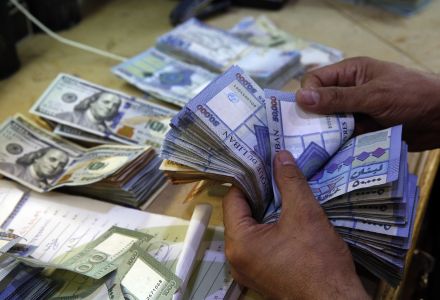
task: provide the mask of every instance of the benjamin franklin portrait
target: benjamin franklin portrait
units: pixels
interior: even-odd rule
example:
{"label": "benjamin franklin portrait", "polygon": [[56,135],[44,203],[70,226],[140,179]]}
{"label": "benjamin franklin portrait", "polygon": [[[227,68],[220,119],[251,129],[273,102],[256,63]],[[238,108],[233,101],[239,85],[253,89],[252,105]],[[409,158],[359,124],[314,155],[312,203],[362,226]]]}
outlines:
{"label": "benjamin franklin portrait", "polygon": [[15,163],[3,162],[0,163],[0,169],[10,174],[15,176],[32,185],[45,189],[49,187],[49,183],[48,180],[55,178],[62,173],[68,162],[68,155],[64,151],[50,147],[46,147],[23,155],[16,160]]}
{"label": "benjamin franklin portrait", "polygon": [[80,125],[82,127],[101,132],[105,132],[107,129],[106,121],[111,121],[117,114],[122,100],[115,94],[104,92],[99,92],[83,100],[76,105],[73,112],[65,112],[57,114],[56,117],[69,122]]}

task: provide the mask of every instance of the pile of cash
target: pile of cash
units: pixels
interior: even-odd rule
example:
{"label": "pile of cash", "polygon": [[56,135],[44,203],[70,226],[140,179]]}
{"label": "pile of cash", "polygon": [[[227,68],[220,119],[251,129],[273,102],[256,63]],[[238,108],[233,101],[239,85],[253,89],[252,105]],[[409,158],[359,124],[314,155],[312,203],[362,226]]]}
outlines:
{"label": "pile of cash", "polygon": [[35,114],[56,124],[55,132],[60,135],[88,142],[107,143],[111,141],[115,143],[143,145],[149,145],[158,150],[169,127],[169,121],[176,111],[163,106],[94,84],[67,74],[60,74],[37,101],[31,109],[31,113]]}
{"label": "pile of cash", "polygon": [[301,55],[300,62],[304,71],[334,63],[343,59],[343,54],[340,50],[326,46],[322,44],[305,40],[299,37],[293,36],[277,27],[268,17],[262,15],[256,18],[250,16],[244,18],[232,27],[229,32],[246,41],[257,46],[264,47],[270,47],[284,51],[299,51]]}
{"label": "pile of cash", "polygon": [[214,81],[182,109],[171,121],[171,129],[167,134],[160,155],[166,160],[161,167],[176,182],[186,182],[204,179],[212,179],[235,184],[245,192],[255,218],[266,223],[276,222],[280,216],[281,200],[273,178],[272,163],[275,154],[282,149],[290,150],[307,179],[313,193],[327,213],[332,223],[351,247],[355,259],[376,275],[396,286],[403,275],[405,256],[410,245],[415,209],[417,205],[418,193],[415,176],[408,174],[406,145],[402,140],[402,127],[398,126],[353,137],[354,119],[350,114],[317,115],[304,112],[296,104],[294,94],[271,90],[262,90],[241,68],[234,66]]}
{"label": "pile of cash", "polygon": [[51,296],[60,286],[59,281],[48,278],[41,274],[42,269],[30,267],[22,264],[15,258],[24,258],[30,255],[35,248],[24,243],[22,238],[9,231],[0,230],[0,299],[45,299]]}
{"label": "pile of cash", "polygon": [[72,193],[86,195],[96,198],[136,207],[146,203],[164,183],[165,177],[158,169],[161,162],[155,151],[151,146],[118,145],[104,145],[87,149],[70,142],[36,125],[22,116],[18,115],[7,120],[0,128],[0,137],[3,146],[0,150],[0,173],[38,192],[43,192],[62,187]]}
{"label": "pile of cash", "polygon": [[162,36],[157,41],[156,48],[151,48],[112,68],[112,72],[147,93],[161,100],[183,107],[215,78],[217,74],[224,71],[233,64],[237,64],[262,86],[266,88],[280,88],[295,77],[301,75],[304,71],[340,61],[343,57],[342,52],[336,49],[295,37],[280,29],[266,16],[262,15],[257,18],[247,17],[241,20],[228,31],[206,25],[194,19],[190,20]]}
{"label": "pile of cash", "polygon": [[[272,88],[280,88],[293,76],[285,76],[286,73],[290,75],[300,72],[301,68],[299,63],[300,55],[299,51],[286,51],[270,47],[259,47],[239,38],[228,32],[202,23],[195,19],[191,19],[180,25],[171,31],[159,37],[155,46],[160,50],[173,55],[183,60],[200,65],[212,71],[219,73],[224,71],[229,67],[234,64],[241,66],[249,75],[263,87]],[[287,81],[283,82],[279,79],[284,77]]]}
{"label": "pile of cash", "polygon": [[[0,299],[23,299],[32,297],[28,299],[45,299],[49,296],[53,299],[83,299],[87,297],[100,298],[100,286],[106,286],[105,296],[112,295],[112,299],[170,299],[179,287],[181,280],[165,266],[148,253],[153,236],[140,232],[112,226],[109,230],[94,240],[80,247],[70,250],[67,255],[53,262],[46,262],[15,251],[10,251],[0,248],[1,270],[5,275],[0,280],[0,284],[7,287],[0,292]],[[43,275],[41,271],[46,268],[55,269]],[[78,282],[82,282],[80,291],[78,291]]]}

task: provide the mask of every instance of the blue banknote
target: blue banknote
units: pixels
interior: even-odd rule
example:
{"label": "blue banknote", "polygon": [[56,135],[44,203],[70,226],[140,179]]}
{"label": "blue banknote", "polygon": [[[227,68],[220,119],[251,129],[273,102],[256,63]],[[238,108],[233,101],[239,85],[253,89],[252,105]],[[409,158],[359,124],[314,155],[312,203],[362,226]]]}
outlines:
{"label": "blue banknote", "polygon": [[198,66],[185,63],[163,53],[154,48],[151,48],[112,68],[112,72],[126,80],[140,89],[160,99],[182,107],[212,81],[218,75]]}
{"label": "blue banknote", "polygon": [[233,67],[213,82],[197,96],[185,106],[183,110],[173,118],[171,124],[172,128],[166,137],[161,154],[163,158],[185,164],[198,170],[223,176],[232,176],[249,195],[255,217],[260,217],[272,198],[272,192],[270,174],[266,163],[256,151],[259,147],[254,128],[261,126],[266,127],[266,115],[264,103],[264,92],[238,67]]}

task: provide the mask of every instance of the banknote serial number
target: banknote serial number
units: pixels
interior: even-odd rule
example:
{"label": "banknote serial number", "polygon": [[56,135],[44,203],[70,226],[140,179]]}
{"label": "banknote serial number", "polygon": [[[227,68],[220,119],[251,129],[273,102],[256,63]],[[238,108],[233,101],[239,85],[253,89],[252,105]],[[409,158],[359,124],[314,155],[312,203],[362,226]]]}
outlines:
{"label": "banknote serial number", "polygon": [[211,123],[215,126],[218,126],[220,123],[214,115],[210,112],[202,105],[199,104],[197,107],[197,109],[202,115],[203,116]]}
{"label": "banknote serial number", "polygon": [[275,96],[271,96],[270,99],[271,102],[270,103],[272,119],[275,122],[279,122],[279,115],[278,102],[276,97]]}
{"label": "banknote serial number", "polygon": [[161,286],[163,282],[160,278],[157,283],[154,285],[146,298],[146,300],[155,299],[156,294]]}
{"label": "banknote serial number", "polygon": [[253,94],[257,92],[257,91],[249,81],[241,74],[240,73],[236,73],[235,75],[237,80],[251,93]]}

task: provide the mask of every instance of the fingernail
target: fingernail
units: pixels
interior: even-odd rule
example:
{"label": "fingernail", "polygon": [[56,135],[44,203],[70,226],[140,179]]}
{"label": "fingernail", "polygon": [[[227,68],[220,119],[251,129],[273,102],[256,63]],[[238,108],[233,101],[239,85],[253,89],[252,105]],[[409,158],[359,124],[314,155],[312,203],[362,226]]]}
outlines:
{"label": "fingernail", "polygon": [[301,103],[306,105],[310,105],[310,106],[318,104],[320,99],[320,95],[317,91],[309,89],[300,89],[299,92],[300,96],[298,99]]}
{"label": "fingernail", "polygon": [[292,155],[289,151],[284,150],[279,152],[278,151],[277,158],[283,166],[290,165],[295,165],[295,163],[294,159]]}

